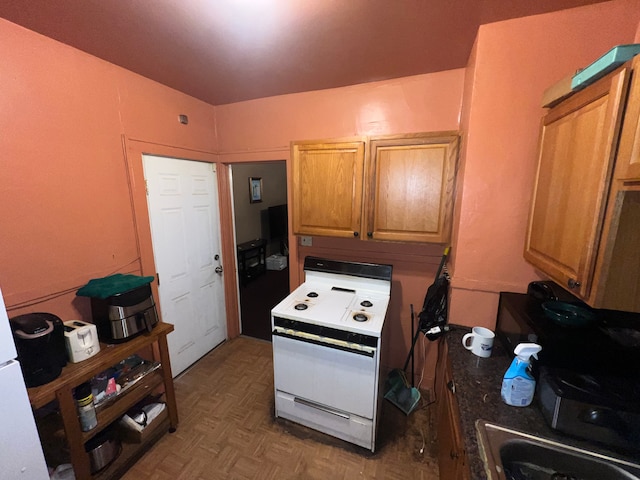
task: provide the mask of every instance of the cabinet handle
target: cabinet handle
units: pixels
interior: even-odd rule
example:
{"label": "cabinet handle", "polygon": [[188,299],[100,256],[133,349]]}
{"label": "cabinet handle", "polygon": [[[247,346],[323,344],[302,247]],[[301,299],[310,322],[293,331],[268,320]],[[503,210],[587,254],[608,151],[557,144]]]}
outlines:
{"label": "cabinet handle", "polygon": [[574,289],[580,287],[581,285],[582,284],[578,281],[574,279],[570,278],[567,283],[567,284],[570,289]]}
{"label": "cabinet handle", "polygon": [[354,237],[358,237],[359,236],[359,232],[355,232],[353,233]]}
{"label": "cabinet handle", "polygon": [[373,232],[367,232],[367,237],[372,238],[373,236]]}

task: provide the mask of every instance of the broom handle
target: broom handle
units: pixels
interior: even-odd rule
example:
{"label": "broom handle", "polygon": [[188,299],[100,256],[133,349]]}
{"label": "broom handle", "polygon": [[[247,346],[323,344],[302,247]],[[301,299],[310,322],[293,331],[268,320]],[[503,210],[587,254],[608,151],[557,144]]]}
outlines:
{"label": "broom handle", "polygon": [[[414,347],[420,333],[420,329],[416,329],[415,333],[414,333],[411,347],[403,368],[403,372],[406,372],[406,370],[408,366],[410,360],[413,359]],[[411,305],[411,309],[413,313],[413,305]],[[413,385],[413,380],[412,383]]]}

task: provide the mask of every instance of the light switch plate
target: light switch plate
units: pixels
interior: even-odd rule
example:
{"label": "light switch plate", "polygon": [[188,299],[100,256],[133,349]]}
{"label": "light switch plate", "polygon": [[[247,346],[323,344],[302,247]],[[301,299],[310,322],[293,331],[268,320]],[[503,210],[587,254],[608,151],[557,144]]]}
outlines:
{"label": "light switch plate", "polygon": [[314,237],[308,236],[301,236],[300,239],[300,245],[303,246],[312,246],[312,238]]}

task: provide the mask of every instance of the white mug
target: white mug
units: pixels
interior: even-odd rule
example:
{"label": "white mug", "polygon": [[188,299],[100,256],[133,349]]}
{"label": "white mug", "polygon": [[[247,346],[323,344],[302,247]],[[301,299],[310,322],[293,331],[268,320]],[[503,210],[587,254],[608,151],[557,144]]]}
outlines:
{"label": "white mug", "polygon": [[[472,332],[464,335],[462,339],[462,344],[467,350],[471,350],[474,355],[485,358],[490,357],[494,341],[495,335],[493,331],[483,327],[473,327]],[[468,342],[469,338],[471,340],[470,345]]]}

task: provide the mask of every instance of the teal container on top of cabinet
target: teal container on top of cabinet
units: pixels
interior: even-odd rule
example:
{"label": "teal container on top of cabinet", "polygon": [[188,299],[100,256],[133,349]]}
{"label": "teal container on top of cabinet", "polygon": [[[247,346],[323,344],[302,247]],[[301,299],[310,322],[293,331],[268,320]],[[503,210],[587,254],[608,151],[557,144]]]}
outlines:
{"label": "teal container on top of cabinet", "polygon": [[640,52],[640,44],[629,44],[627,45],[619,45],[613,48],[590,65],[576,73],[572,78],[571,87],[572,90],[578,90],[587,86],[632,58]]}

